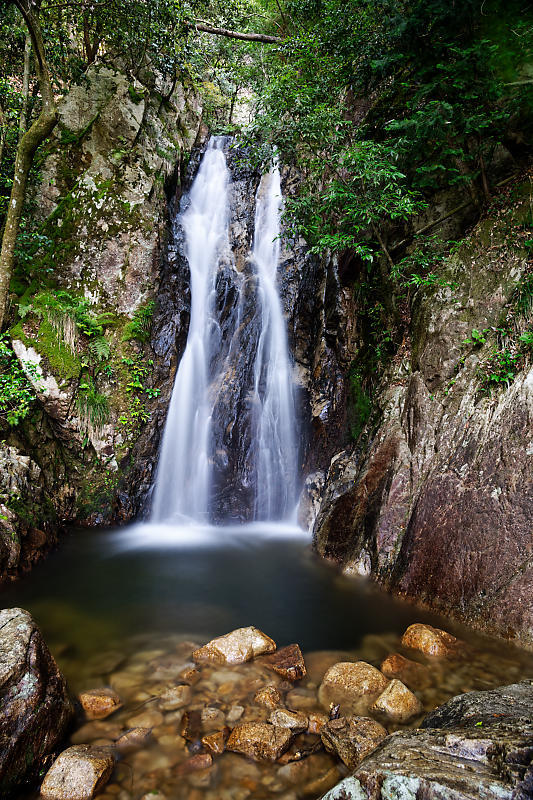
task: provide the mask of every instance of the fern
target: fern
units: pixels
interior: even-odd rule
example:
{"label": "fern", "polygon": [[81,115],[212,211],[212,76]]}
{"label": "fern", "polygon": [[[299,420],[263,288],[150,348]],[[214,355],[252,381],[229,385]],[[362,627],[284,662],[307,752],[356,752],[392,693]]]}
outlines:
{"label": "fern", "polygon": [[132,320],[127,323],[124,329],[122,340],[127,341],[136,340],[143,343],[149,340],[152,321],[155,305],[155,301],[150,301],[144,305],[138,308],[134,313]]}
{"label": "fern", "polygon": [[90,340],[89,345],[89,351],[98,363],[109,358],[110,354],[110,345],[104,336],[98,336]]}

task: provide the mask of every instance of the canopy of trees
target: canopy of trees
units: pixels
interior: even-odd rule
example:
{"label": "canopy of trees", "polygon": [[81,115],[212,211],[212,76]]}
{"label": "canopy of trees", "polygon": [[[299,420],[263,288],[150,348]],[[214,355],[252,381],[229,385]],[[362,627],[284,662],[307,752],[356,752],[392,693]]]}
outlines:
{"label": "canopy of trees", "polygon": [[[235,103],[242,91],[253,98],[254,117],[239,133],[255,163],[264,165],[277,153],[300,168],[305,178],[300,195],[288,204],[294,223],[316,250],[348,251],[370,264],[378,257],[392,269],[393,263],[381,231],[383,224],[395,224],[417,211],[437,188],[463,184],[479,208],[491,197],[490,162],[502,142],[518,157],[527,151],[531,137],[533,94],[531,71],[533,32],[532,10],[517,0],[345,0],[189,0],[0,0],[0,224],[3,230],[3,253],[0,268],[0,308],[4,308],[13,261],[31,226],[23,207],[24,187],[35,152],[52,130],[59,100],[95,60],[112,63],[141,79],[154,69],[175,80],[192,80],[203,94],[206,120],[214,130],[235,131]],[[9,198],[17,202],[9,219]]]}

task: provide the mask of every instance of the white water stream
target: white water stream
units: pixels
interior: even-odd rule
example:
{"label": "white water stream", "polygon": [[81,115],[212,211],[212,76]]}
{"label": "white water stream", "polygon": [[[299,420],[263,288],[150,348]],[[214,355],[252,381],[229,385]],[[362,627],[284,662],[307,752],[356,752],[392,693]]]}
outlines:
{"label": "white water stream", "polygon": [[189,196],[189,206],[181,215],[181,224],[185,232],[186,252],[190,270],[191,290],[191,311],[187,344],[178,368],[165,427],[154,492],[152,519],[158,522],[170,519],[178,520],[188,518],[199,521],[207,520],[209,489],[209,461],[210,409],[208,399],[208,372],[210,335],[214,288],[219,259],[223,251],[228,248],[228,191],[229,175],[225,157],[216,140],[212,140],[204,156]]}
{"label": "white water stream", "polygon": [[[151,523],[209,523],[211,518],[211,496],[215,438],[214,423],[224,430],[233,420],[213,420],[214,388],[235,379],[236,370],[225,360],[225,371],[209,374],[217,360],[213,351],[218,342],[215,332],[220,328],[215,304],[217,273],[232,260],[229,241],[230,199],[230,177],[224,151],[224,140],[215,136],[211,141],[178,219],[184,234],[184,251],[190,267],[191,311],[187,344],[178,368],[164,432],[154,491]],[[260,321],[255,352],[248,354],[253,361],[253,385],[241,387],[252,400],[249,404],[250,424],[253,446],[249,449],[253,463],[242,479],[244,485],[253,484],[253,507],[245,517],[264,521],[288,519],[296,505],[297,448],[291,367],[284,317],[277,287],[277,270],[280,252],[280,211],[282,202],[279,169],[274,169],[262,178],[257,193],[251,267],[255,273],[257,317]],[[239,340],[243,320],[237,316],[233,335]],[[245,281],[236,282],[244,292]]]}

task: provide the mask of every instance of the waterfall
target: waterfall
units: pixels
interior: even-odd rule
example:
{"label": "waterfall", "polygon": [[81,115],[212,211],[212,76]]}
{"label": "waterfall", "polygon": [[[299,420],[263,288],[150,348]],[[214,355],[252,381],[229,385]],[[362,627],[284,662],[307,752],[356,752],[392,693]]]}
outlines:
{"label": "waterfall", "polygon": [[226,143],[224,137],[212,137],[188,196],[184,198],[174,224],[182,232],[183,251],[190,268],[191,311],[187,342],[176,376],[163,437],[154,490],[152,521],[168,521],[285,520],[294,510],[296,499],[297,452],[291,367],[284,316],[277,286],[281,202],[280,172],[277,168],[262,177],[255,198],[253,245],[248,241],[248,257],[237,266],[230,243],[235,200],[225,153]]}
{"label": "waterfall", "polygon": [[279,168],[275,167],[269,174],[263,176],[257,192],[253,257],[259,280],[258,294],[261,308],[261,329],[254,368],[254,389],[258,407],[257,468],[255,518],[263,520],[284,517],[293,510],[295,502],[294,491],[297,467],[293,396],[286,330],[277,284],[277,270],[280,252],[280,214],[282,199]]}
{"label": "waterfall", "polygon": [[163,437],[155,487],[152,516],[154,522],[173,518],[205,519],[207,515],[209,488],[209,465],[210,411],[208,399],[208,364],[210,353],[210,334],[214,287],[219,259],[228,245],[228,192],[229,174],[224,155],[217,140],[212,140],[205,154],[188,198],[189,204],[179,218],[185,235],[186,255],[190,270],[191,294],[191,311],[187,342],[176,376]]}

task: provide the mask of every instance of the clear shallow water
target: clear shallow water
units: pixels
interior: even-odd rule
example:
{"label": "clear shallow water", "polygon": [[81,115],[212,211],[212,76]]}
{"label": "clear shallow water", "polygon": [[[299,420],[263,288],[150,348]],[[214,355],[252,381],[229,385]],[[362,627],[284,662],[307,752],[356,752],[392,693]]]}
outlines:
{"label": "clear shallow water", "polygon": [[[480,637],[449,621],[391,597],[366,580],[345,578],[312,554],[309,538],[296,527],[283,524],[256,523],[236,527],[137,525],[111,531],[75,530],[62,539],[61,548],[35,567],[31,573],[1,591],[2,606],[21,606],[33,613],[52,646],[85,652],[109,645],[110,634],[121,639],[154,631],[205,639],[227,632],[239,626],[256,625],[282,645],[297,641],[303,650],[357,648],[366,634],[392,633],[401,634],[410,623],[421,621],[443,626],[475,641]],[[482,641],[490,648],[490,640]]]}

